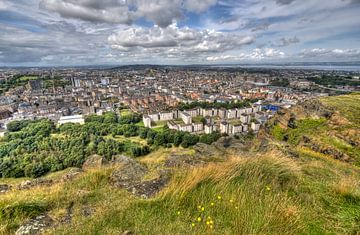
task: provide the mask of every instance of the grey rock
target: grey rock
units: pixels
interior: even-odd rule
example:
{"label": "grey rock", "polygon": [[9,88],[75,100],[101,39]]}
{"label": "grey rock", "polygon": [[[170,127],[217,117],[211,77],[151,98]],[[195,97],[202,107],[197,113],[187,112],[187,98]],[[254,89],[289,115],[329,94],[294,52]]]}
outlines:
{"label": "grey rock", "polygon": [[83,169],[94,168],[98,168],[108,164],[109,163],[105,158],[105,157],[97,155],[90,155],[86,160],[83,165]]}
{"label": "grey rock", "polygon": [[36,217],[31,219],[19,227],[15,234],[18,235],[33,235],[42,234],[45,230],[45,229],[49,228],[53,226],[54,222],[48,215],[44,214],[45,215],[40,215]]}

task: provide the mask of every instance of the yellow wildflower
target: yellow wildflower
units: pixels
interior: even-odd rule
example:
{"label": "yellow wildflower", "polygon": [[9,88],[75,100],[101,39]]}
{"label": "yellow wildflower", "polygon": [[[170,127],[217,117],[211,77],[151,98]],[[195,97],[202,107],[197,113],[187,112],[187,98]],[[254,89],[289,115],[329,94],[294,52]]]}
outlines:
{"label": "yellow wildflower", "polygon": [[217,197],[220,201],[222,198],[221,196],[217,196]]}
{"label": "yellow wildflower", "polygon": [[211,206],[214,206],[214,204],[215,203],[211,202]]}
{"label": "yellow wildflower", "polygon": [[271,190],[271,187],[270,186],[266,186],[266,190],[269,191]]}
{"label": "yellow wildflower", "polygon": [[208,221],[205,223],[208,225],[211,223]]}
{"label": "yellow wildflower", "polygon": [[208,222],[211,224],[214,224],[214,221],[212,220]]}
{"label": "yellow wildflower", "polygon": [[231,198],[230,203],[233,203],[233,200]]}
{"label": "yellow wildflower", "polygon": [[194,227],[195,227],[195,223],[192,223],[191,226]]}
{"label": "yellow wildflower", "polygon": [[199,222],[203,221],[202,220],[201,217],[198,217],[197,220]]}
{"label": "yellow wildflower", "polygon": [[213,229],[213,225],[210,225],[210,229]]}
{"label": "yellow wildflower", "polygon": [[177,215],[180,215],[182,213],[179,211],[177,211]]}
{"label": "yellow wildflower", "polygon": [[206,209],[203,207],[202,206],[201,211],[204,211]]}

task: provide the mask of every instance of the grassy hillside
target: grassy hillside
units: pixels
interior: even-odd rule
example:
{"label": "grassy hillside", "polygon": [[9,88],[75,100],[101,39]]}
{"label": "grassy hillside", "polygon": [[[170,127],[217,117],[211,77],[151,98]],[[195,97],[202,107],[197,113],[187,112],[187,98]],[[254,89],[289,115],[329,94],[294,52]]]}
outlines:
{"label": "grassy hillside", "polygon": [[[295,128],[287,128],[277,123],[271,131],[277,137],[267,136],[267,147],[260,152],[250,152],[226,157],[218,147],[214,154],[219,156],[207,158],[210,163],[188,168],[175,168],[170,182],[158,195],[149,199],[142,199],[123,189],[115,188],[110,182],[111,173],[122,166],[107,166],[90,169],[78,174],[74,179],[66,181],[58,180],[73,171],[70,169],[48,175],[43,180],[53,180],[48,186],[40,186],[25,190],[20,190],[15,187],[25,179],[13,179],[0,180],[0,184],[5,183],[14,186],[12,190],[0,196],[0,234],[12,234],[26,221],[39,215],[46,215],[54,222],[45,230],[45,234],[122,234],[127,231],[137,234],[360,234],[360,168],[355,161],[334,158],[333,153],[329,154],[311,146],[316,144],[331,147],[355,160],[358,153],[357,138],[357,116],[351,115],[352,109],[357,109],[357,102],[352,102],[359,97],[355,95],[351,100],[348,96],[327,98],[320,101],[326,108],[335,109],[337,105],[342,106],[342,110],[327,118],[310,111],[313,115],[297,115]],[[157,177],[157,173],[166,167],[166,160],[175,155],[181,158],[199,157],[196,149],[168,149],[164,148],[136,160],[148,167],[149,171],[145,178]],[[287,121],[286,114],[278,118],[280,123]],[[349,103],[356,105],[351,109],[344,108]],[[350,129],[344,129],[339,122],[347,125]]]}
{"label": "grassy hillside", "polygon": [[[187,171],[179,171],[169,185],[159,196],[148,200],[138,198],[123,190],[116,189],[109,185],[108,180],[113,168],[105,168],[90,170],[82,174],[72,182],[55,184],[51,186],[19,191],[15,190],[2,196],[0,200],[1,233],[6,234],[13,232],[25,219],[47,212],[59,226],[46,231],[50,234],[118,234],[124,231],[131,231],[137,234],[319,234],[324,233],[355,234],[360,232],[359,216],[360,206],[360,174],[358,168],[334,161],[325,156],[299,149],[301,156],[296,160],[286,158],[279,152],[273,152],[252,158],[239,158]],[[61,222],[71,208],[71,221],[68,225]],[[85,209],[92,211],[90,215],[84,216]]]}
{"label": "grassy hillside", "polygon": [[270,129],[270,133],[276,140],[288,143],[292,149],[296,146],[301,146],[310,150],[331,156],[336,159],[351,163],[360,166],[360,93],[348,95],[322,98],[318,101],[313,101],[307,102],[290,110],[285,113],[278,115],[274,120]]}

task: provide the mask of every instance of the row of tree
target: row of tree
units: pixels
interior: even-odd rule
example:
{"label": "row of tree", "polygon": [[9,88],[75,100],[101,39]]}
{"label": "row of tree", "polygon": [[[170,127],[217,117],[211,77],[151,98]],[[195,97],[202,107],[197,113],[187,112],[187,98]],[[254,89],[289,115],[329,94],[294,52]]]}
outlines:
{"label": "row of tree", "polygon": [[182,111],[196,108],[218,108],[233,109],[238,108],[251,107],[252,104],[258,101],[257,99],[252,99],[254,100],[248,99],[246,100],[239,101],[233,102],[225,102],[227,103],[219,102],[210,103],[208,102],[200,102],[184,103],[180,103],[177,108]]}

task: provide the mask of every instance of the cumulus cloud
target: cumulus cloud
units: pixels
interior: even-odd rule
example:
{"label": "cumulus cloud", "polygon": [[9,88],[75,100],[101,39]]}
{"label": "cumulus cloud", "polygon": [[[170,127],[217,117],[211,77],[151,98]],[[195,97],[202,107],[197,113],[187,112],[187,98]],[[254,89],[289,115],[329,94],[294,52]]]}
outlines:
{"label": "cumulus cloud", "polygon": [[198,13],[205,11],[211,6],[216,4],[217,0],[204,0],[200,1],[182,0],[104,0],[100,1],[96,0],[41,0],[40,7],[47,10],[59,13],[62,17],[69,18],[73,18],[93,22],[110,23],[131,24],[134,20],[142,18],[153,21],[157,25],[161,27],[166,27],[174,22],[174,20],[178,20],[182,18],[185,10],[192,11]]}
{"label": "cumulus cloud", "polygon": [[221,52],[238,48],[253,43],[255,39],[251,36],[242,36],[238,34],[220,32],[209,30],[200,30],[192,29],[187,27],[179,28],[175,23],[165,28],[157,27],[157,26],[150,28],[144,28],[140,27],[121,30],[109,36],[108,40],[112,48],[120,49],[125,51],[144,48],[168,48],[170,47],[183,52]]}
{"label": "cumulus cloud", "polygon": [[131,0],[127,3],[136,8],[135,13],[137,17],[143,17],[152,21],[157,25],[161,27],[165,27],[173,23],[174,20],[182,19],[180,18],[183,16],[182,7],[181,9],[182,4],[182,0]]}
{"label": "cumulus cloud", "polygon": [[240,53],[240,54],[236,56],[232,55],[210,56],[206,58],[206,60],[211,62],[222,61],[228,61],[230,60],[235,62],[236,61],[256,61],[270,59],[282,59],[286,57],[285,53],[279,50],[272,48],[266,48],[260,49],[262,48],[257,48],[252,51],[253,52],[247,53]]}

